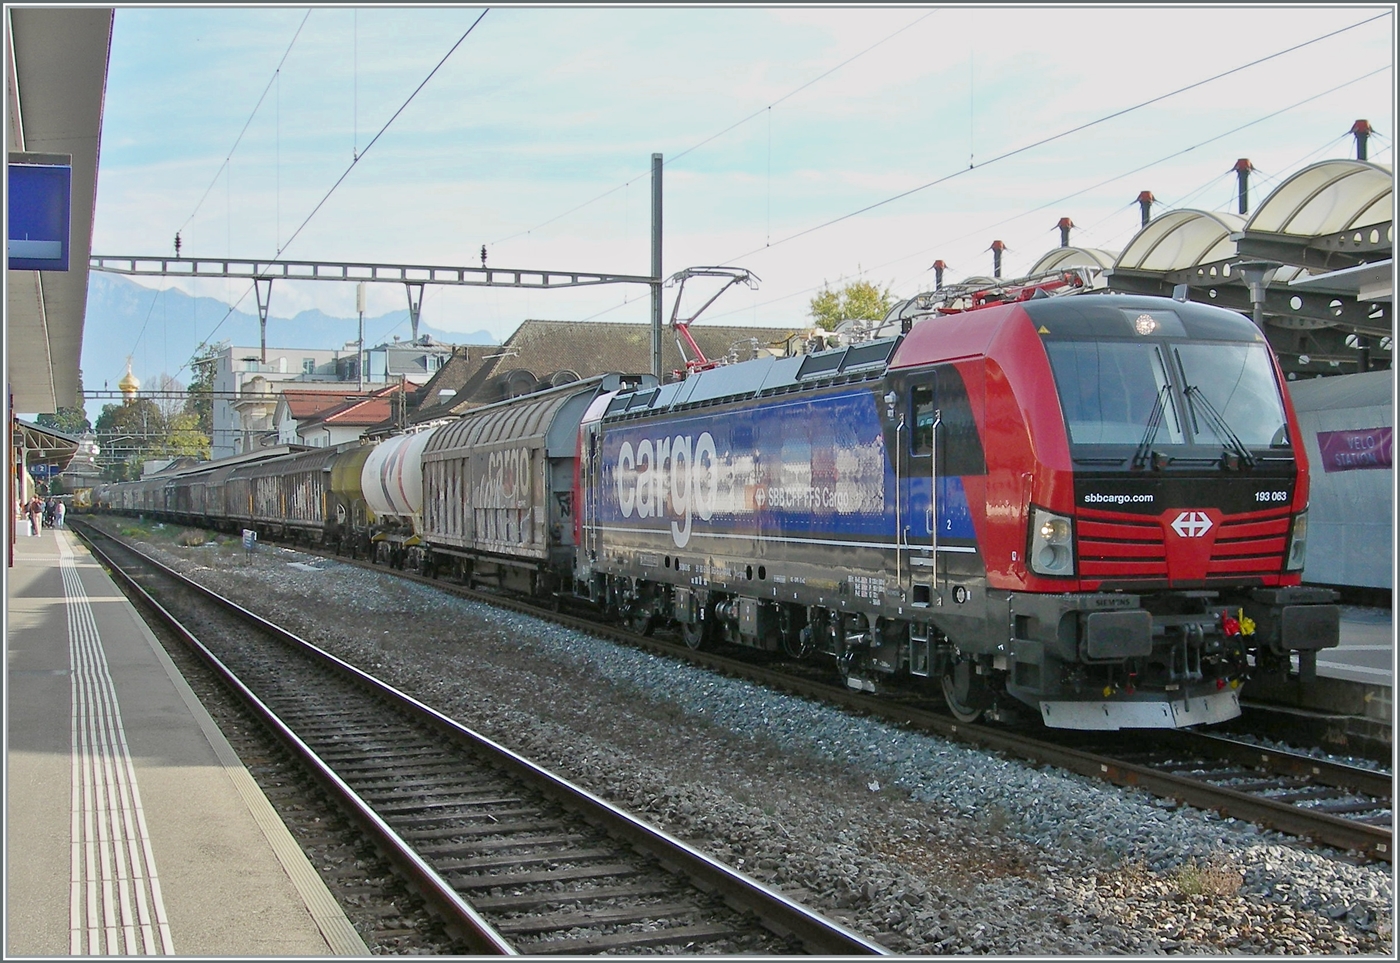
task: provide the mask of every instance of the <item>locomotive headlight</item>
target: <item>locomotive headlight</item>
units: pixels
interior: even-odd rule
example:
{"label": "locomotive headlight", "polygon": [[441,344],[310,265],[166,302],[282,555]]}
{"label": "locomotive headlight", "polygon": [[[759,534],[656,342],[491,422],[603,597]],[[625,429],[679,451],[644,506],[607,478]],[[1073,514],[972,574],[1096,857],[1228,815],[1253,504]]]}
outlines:
{"label": "locomotive headlight", "polygon": [[1305,511],[1295,517],[1291,534],[1288,554],[1285,566],[1285,571],[1299,571],[1304,568],[1306,551],[1307,515]]}
{"label": "locomotive headlight", "polygon": [[1065,577],[1075,575],[1073,548],[1073,528],[1071,519],[1034,506],[1032,515],[1031,536],[1028,554],[1029,566],[1037,575]]}

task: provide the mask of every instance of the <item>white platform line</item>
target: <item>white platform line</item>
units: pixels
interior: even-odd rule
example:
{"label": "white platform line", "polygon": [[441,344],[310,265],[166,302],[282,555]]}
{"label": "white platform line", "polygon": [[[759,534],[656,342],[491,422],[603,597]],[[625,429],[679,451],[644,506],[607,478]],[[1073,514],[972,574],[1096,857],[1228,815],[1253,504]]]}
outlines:
{"label": "white platform line", "polygon": [[67,540],[59,536],[60,569],[66,598],[70,647],[72,715],[72,787],[70,909],[70,950],[75,955],[173,955],[174,948],[139,790],[115,689],[96,622]]}

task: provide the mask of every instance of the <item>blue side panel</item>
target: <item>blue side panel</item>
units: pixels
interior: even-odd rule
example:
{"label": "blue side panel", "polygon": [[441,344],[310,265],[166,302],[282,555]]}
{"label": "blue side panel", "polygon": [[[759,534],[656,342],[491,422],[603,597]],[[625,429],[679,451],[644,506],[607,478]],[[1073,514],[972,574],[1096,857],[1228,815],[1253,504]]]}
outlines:
{"label": "blue side panel", "polygon": [[[904,510],[895,512],[896,482],[881,423],[877,394],[867,388],[825,394],[781,397],[742,410],[685,413],[641,422],[605,424],[597,521],[616,535],[628,533],[657,550],[685,548],[704,536],[768,537],[873,546],[892,545],[897,527],[905,527],[908,540],[929,539],[929,478],[909,480]],[[939,478],[939,544],[976,544],[968,500],[961,478]]]}
{"label": "blue side panel", "polygon": [[814,396],[779,398],[753,408],[712,414],[701,412],[605,428],[598,520],[609,529],[664,536],[677,549],[704,535],[778,536],[873,543],[892,540],[894,529],[894,477],[887,455],[874,393],[866,389]]}
{"label": "blue side panel", "polygon": [[[968,499],[962,477],[957,476],[941,476],[937,481],[939,518],[938,523],[938,537],[941,545],[960,545],[971,546],[975,544],[975,531]],[[926,477],[917,477],[909,480],[909,516],[903,523],[908,526],[908,537],[911,543],[931,540],[929,506],[930,480]]]}

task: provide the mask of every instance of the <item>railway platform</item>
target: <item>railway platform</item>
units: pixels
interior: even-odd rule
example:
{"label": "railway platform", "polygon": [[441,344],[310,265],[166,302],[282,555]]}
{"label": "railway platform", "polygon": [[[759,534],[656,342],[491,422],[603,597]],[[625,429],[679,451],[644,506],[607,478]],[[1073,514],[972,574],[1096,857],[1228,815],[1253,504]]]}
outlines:
{"label": "railway platform", "polygon": [[141,618],[77,538],[66,531],[45,530],[40,537],[19,536],[8,573],[6,679],[6,957],[132,954],[227,957],[367,956],[369,952],[276,813]]}

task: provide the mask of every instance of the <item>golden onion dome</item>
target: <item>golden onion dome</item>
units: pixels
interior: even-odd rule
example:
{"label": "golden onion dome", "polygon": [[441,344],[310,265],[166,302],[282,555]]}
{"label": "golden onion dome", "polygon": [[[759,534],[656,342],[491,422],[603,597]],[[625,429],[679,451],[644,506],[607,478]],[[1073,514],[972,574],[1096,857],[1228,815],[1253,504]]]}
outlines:
{"label": "golden onion dome", "polygon": [[139,390],[141,383],[131,370],[131,361],[128,359],[126,372],[118,384],[119,389],[128,400],[133,399]]}

